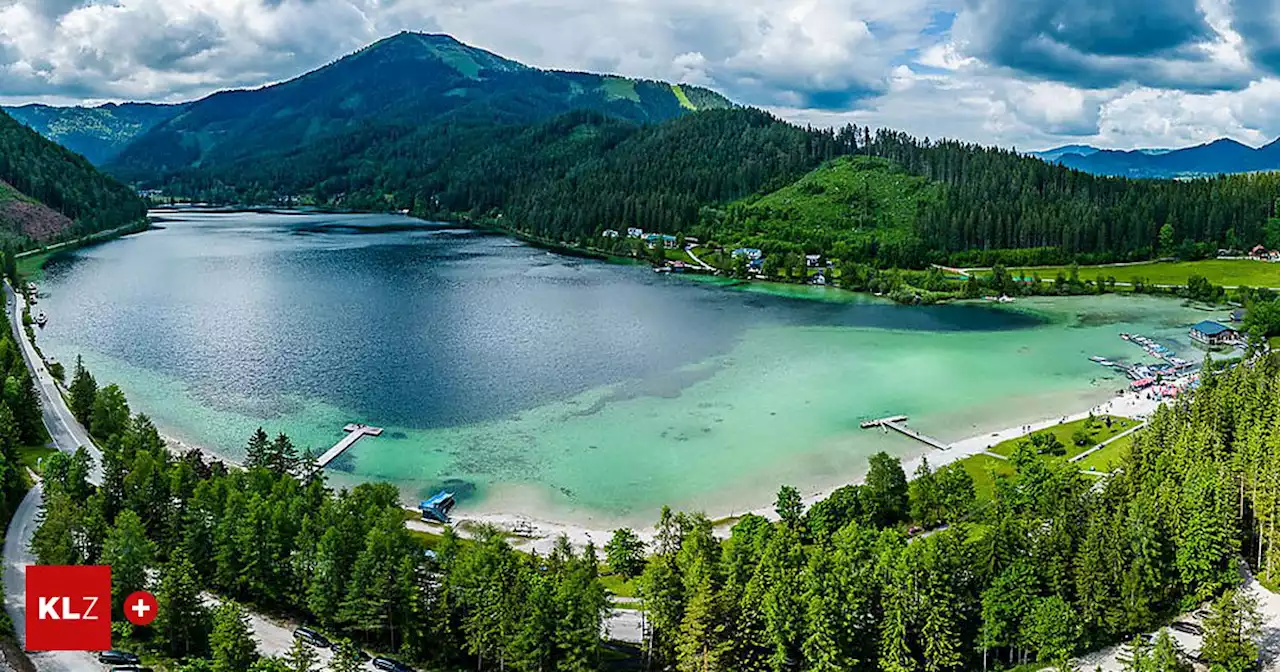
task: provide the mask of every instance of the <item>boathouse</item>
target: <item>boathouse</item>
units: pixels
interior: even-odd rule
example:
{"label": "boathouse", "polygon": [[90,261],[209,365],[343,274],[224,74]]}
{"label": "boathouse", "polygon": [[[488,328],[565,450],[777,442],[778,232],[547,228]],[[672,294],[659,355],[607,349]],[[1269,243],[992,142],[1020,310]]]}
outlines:
{"label": "boathouse", "polygon": [[421,501],[419,507],[422,519],[426,521],[437,522],[447,525],[450,521],[449,514],[456,504],[454,493],[442,490],[426,500]]}
{"label": "boathouse", "polygon": [[1192,340],[1208,346],[1232,345],[1237,342],[1239,335],[1237,331],[1218,322],[1206,320],[1192,326],[1189,333]]}

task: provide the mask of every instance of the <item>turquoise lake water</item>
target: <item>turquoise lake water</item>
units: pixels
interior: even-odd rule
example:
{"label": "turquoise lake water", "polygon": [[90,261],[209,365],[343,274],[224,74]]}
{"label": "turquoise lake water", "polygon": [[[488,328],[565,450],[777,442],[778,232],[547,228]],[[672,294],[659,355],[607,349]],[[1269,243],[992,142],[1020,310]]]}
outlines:
{"label": "turquoise lake water", "polygon": [[662,504],[723,514],[766,505],[782,482],[811,492],[859,477],[869,455],[882,449],[906,457],[924,449],[903,437],[858,429],[860,420],[894,414],[910,414],[912,427],[946,441],[1088,408],[1125,384],[1087,359],[1090,354],[1125,360],[1141,353],[1117,337],[1123,331],[1152,335],[1193,357],[1185,327],[1209,315],[1169,300],[1119,296],[1019,301],[1011,307],[976,305],[906,307],[834,290],[758,285],[737,288],[654,274],[647,268],[562,257],[497,236],[391,216],[205,212],[165,214],[155,230],[72,253],[49,263],[40,289],[50,322],[38,338],[44,351],[69,364],[81,354],[99,381],[117,382],[168,436],[237,459],[247,435],[260,425],[321,451],[342,437],[341,426],[355,420],[387,428],[383,437],[363,439],[330,467],[334,485],[381,478],[398,484],[410,500],[446,485],[466,495],[463,510],[519,512],[583,522],[649,524]]}

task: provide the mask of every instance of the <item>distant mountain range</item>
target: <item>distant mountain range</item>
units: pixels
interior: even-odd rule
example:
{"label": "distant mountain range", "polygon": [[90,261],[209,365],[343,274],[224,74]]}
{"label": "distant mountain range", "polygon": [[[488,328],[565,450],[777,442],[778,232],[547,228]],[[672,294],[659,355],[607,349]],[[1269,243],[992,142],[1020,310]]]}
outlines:
{"label": "distant mountain range", "polygon": [[113,158],[132,141],[158,124],[171,118],[185,109],[186,104],[168,105],[145,103],[133,103],[117,104],[112,103],[94,107],[58,107],[36,104],[2,108],[11,116],[46,137],[83,156],[97,166]]}
{"label": "distant mountain range", "polygon": [[1085,145],[1069,145],[1039,152],[1032,152],[1033,156],[1092,174],[1138,178],[1173,178],[1280,170],[1280,139],[1257,149],[1230,139],[1220,139],[1210,143],[1179,149],[1138,149],[1125,151],[1101,149]]}
{"label": "distant mountain range", "polygon": [[30,105],[9,110],[13,116],[47,137],[61,143],[128,181],[140,181],[196,166],[223,164],[265,152],[290,151],[351,133],[398,132],[437,122],[529,123],[574,110],[593,110],[621,119],[642,122],[664,121],[692,111],[733,106],[724,96],[700,87],[579,72],[550,71],[533,68],[462,43],[449,36],[405,32],[382,40],[326,66],[283,83],[250,90],[223,91],[186,104],[165,106],[129,103],[90,108]]}

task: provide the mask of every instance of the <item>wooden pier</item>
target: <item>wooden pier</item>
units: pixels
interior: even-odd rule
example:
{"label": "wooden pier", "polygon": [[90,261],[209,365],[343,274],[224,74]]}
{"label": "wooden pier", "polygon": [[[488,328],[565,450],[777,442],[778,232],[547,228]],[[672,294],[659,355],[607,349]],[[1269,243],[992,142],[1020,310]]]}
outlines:
{"label": "wooden pier", "polygon": [[382,428],[355,423],[351,423],[342,428],[348,434],[316,460],[317,465],[322,468],[335,459],[359,440],[365,436],[378,436],[383,432]]}
{"label": "wooden pier", "polygon": [[938,450],[946,450],[948,445],[938,440],[920,433],[905,426],[908,416],[904,415],[895,416],[862,422],[860,426],[864,429],[883,427],[892,429]]}
{"label": "wooden pier", "polygon": [[860,428],[867,429],[877,427],[890,422],[906,422],[909,417],[905,415],[898,415],[885,418],[867,421],[860,423]]}

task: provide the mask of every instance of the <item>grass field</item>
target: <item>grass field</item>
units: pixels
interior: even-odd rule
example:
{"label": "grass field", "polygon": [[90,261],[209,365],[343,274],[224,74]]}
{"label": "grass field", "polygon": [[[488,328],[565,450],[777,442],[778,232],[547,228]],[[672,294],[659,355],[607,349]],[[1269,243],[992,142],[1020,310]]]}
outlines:
{"label": "grass field", "polygon": [[[1055,426],[1037,433],[1053,433],[1066,448],[1066,454],[1061,456],[1046,456],[1052,459],[1063,460],[1072,458],[1121,433],[1139,424],[1137,420],[1113,416],[1098,416],[1095,420],[1095,425],[1089,433],[1091,441],[1083,446],[1076,446],[1071,436],[1077,431],[1084,428],[1089,420],[1085,419]],[[1012,456],[1018,444],[1025,439],[1025,436],[1001,442],[992,448],[990,451],[1007,457]],[[1106,417],[1111,417],[1112,425],[1109,429],[1105,424]]]}
{"label": "grass field", "polygon": [[[1136,278],[1141,278],[1145,283],[1160,285],[1185,285],[1190,276],[1199,275],[1215,285],[1230,287],[1242,286],[1280,288],[1280,264],[1248,260],[1223,260],[1216,259],[1190,262],[1149,262],[1137,264],[1097,266],[1079,266],[1079,277],[1083,280],[1093,280],[1099,275],[1114,277],[1118,283],[1130,283]],[[1012,276],[1030,278],[1037,273],[1045,282],[1052,282],[1059,272],[1068,275],[1070,268],[1065,266],[1010,268]]]}
{"label": "grass field", "polygon": [[989,500],[992,496],[996,476],[1012,476],[1016,471],[1010,462],[987,455],[979,454],[964,459],[957,463],[965,469],[973,480],[976,497],[979,501]]}
{"label": "grass field", "polygon": [[623,598],[634,598],[637,594],[637,588],[635,584],[635,580],[627,581],[620,576],[615,574],[602,574],[599,579],[603,585],[610,594]]}
{"label": "grass field", "polygon": [[1112,471],[1133,441],[1135,433],[1121,438],[1083,459],[1077,463],[1083,471],[1096,471],[1103,472]]}

